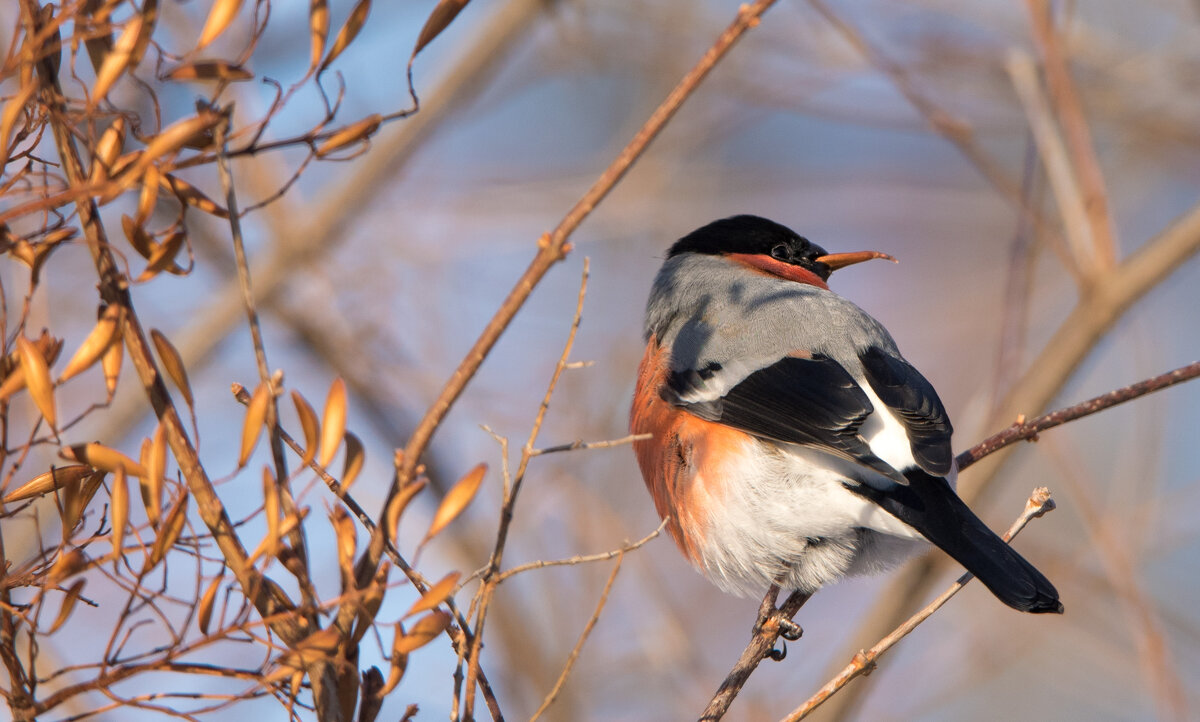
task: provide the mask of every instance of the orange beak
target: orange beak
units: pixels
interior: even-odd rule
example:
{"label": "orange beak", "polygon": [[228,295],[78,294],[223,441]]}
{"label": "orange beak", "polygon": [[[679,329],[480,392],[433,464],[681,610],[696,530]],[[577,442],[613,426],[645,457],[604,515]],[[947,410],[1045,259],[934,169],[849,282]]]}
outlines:
{"label": "orange beak", "polygon": [[874,259],[884,259],[892,261],[894,263],[898,263],[897,259],[885,253],[874,251],[862,251],[854,252],[829,254],[815,258],[816,262],[822,263],[830,267],[831,270],[837,270],[844,267]]}

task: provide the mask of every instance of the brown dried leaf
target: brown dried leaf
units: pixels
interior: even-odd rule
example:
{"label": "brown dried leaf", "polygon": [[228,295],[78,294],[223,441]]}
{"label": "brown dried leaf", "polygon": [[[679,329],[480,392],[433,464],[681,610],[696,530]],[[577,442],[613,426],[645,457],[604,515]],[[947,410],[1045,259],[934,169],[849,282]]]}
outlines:
{"label": "brown dried leaf", "polygon": [[88,476],[95,472],[91,467],[83,465],[70,465],[52,469],[37,476],[28,482],[7,494],[3,499],[4,505],[41,496],[70,485],[79,483]]}
{"label": "brown dried leaf", "polygon": [[181,355],[163,334],[155,329],[151,329],[150,333],[159,356],[165,370],[181,393],[189,409],[194,409],[194,400]]}
{"label": "brown dried leaf", "polygon": [[244,467],[256,446],[266,421],[268,409],[271,398],[271,392],[268,384],[260,383],[247,406],[244,422],[238,466],[240,468]]}
{"label": "brown dried leaf", "polygon": [[194,147],[219,122],[223,121],[223,117],[215,113],[203,112],[195,116],[183,119],[166,128],[150,140],[144,151],[139,154],[128,170],[122,174],[121,190],[141,178],[146,169],[156,162],[159,158],[178,151],[186,145]]}
{"label": "brown dried leaf", "polygon": [[143,22],[143,28],[131,54],[131,66],[139,64],[149,43],[154,30],[157,18],[157,6],[158,0],[143,0],[140,16]]}
{"label": "brown dried leaf", "polygon": [[388,561],[384,559],[372,582],[367,589],[360,607],[356,616],[356,622],[350,638],[354,643],[358,643],[372,627],[387,590],[390,565]]}
{"label": "brown dried leaf", "polygon": [[149,233],[142,224],[137,222],[132,216],[122,214],[122,228],[131,246],[144,258],[150,258],[157,245]]}
{"label": "brown dried leaf", "polygon": [[218,591],[223,580],[223,568],[222,572],[216,576],[207,588],[202,597],[198,609],[198,624],[200,631],[207,636],[215,604],[215,599]]}
{"label": "brown dried leaf", "polygon": [[349,591],[350,584],[354,578],[354,561],[357,539],[353,520],[342,506],[337,506],[331,511],[330,518],[337,541],[338,562],[342,573],[344,592]]}
{"label": "brown dried leaf", "polygon": [[93,69],[97,72],[102,65],[104,59],[113,47],[113,39],[111,33],[101,33],[98,28],[106,24],[111,14],[112,7],[104,8],[104,0],[86,0],[79,9],[78,15],[75,19],[76,27],[76,33],[85,37],[84,41]]}
{"label": "brown dried leaf", "polygon": [[274,475],[269,468],[264,466],[263,473],[264,513],[268,529],[268,533],[265,545],[267,553],[273,556],[278,553],[281,534],[280,511],[280,498],[278,486]]}
{"label": "brown dried leaf", "polygon": [[93,151],[90,177],[93,182],[99,183],[108,179],[110,170],[123,149],[126,122],[124,116],[118,116],[102,134]]}
{"label": "brown dried leaf", "polygon": [[460,572],[455,571],[450,573],[429,588],[412,606],[401,618],[406,618],[421,612],[434,609],[443,602],[456,590],[458,581],[461,576]]}
{"label": "brown dried leaf", "polygon": [[[20,360],[19,352],[14,350],[11,354],[3,359],[1,364],[8,372],[0,386],[0,401],[25,388],[26,384],[25,375]],[[51,336],[44,329],[41,335],[34,344],[45,360],[47,366],[51,365],[57,360],[62,348],[62,341]]]}
{"label": "brown dried leaf", "polygon": [[79,579],[73,583],[66,593],[61,606],[59,612],[47,634],[52,635],[67,621],[80,597],[86,582],[86,579]]}
{"label": "brown dried leaf", "polygon": [[122,339],[118,337],[109,347],[102,357],[101,363],[105,381],[108,399],[111,400],[116,390],[123,358],[123,352],[124,344]]}
{"label": "brown dried leaf", "polygon": [[135,221],[138,226],[143,226],[150,217],[156,207],[159,188],[159,179],[161,174],[156,166],[151,165],[146,168],[141,180],[141,188]]}
{"label": "brown dried leaf", "polygon": [[333,133],[326,141],[316,148],[315,152],[318,157],[324,157],[336,150],[366,139],[379,129],[383,117],[379,114],[374,114]]}
{"label": "brown dried leaf", "polygon": [[447,492],[435,514],[422,545],[431,539],[453,521],[467,506],[475,496],[487,471],[486,463],[481,463],[465,475]]}
{"label": "brown dried leaf", "polygon": [[182,231],[175,231],[163,242],[155,245],[149,257],[147,266],[135,281],[139,283],[144,282],[165,271],[177,275],[182,275],[186,272],[174,262],[175,257],[183,246],[187,235]]}
{"label": "brown dried leaf", "polygon": [[427,480],[422,478],[403,486],[389,502],[386,510],[385,527],[391,539],[397,538],[399,521],[404,511],[413,498],[427,485]]}
{"label": "brown dried leaf", "polygon": [[408,654],[397,652],[396,648],[405,636],[405,631],[402,624],[397,623],[394,634],[393,651],[390,657],[390,669],[387,681],[377,694],[377,698],[383,698],[393,690],[402,678],[406,671],[408,660]]}
{"label": "brown dried leaf", "polygon": [[210,81],[216,80],[228,82],[248,81],[254,79],[254,74],[239,65],[220,60],[199,60],[178,66],[167,72],[161,78],[165,80],[178,81],[205,80]]}
{"label": "brown dried leaf", "polygon": [[312,462],[317,452],[319,440],[319,422],[313,408],[298,391],[293,390],[291,394],[295,407],[305,438],[305,444],[302,465],[307,466]]}
{"label": "brown dried leaf", "polygon": [[147,573],[159,564],[177,541],[182,532],[186,519],[186,513],[190,497],[186,489],[167,514],[151,549],[150,555],[143,570],[143,574]]}
{"label": "brown dried leaf", "polygon": [[322,421],[323,430],[320,451],[319,463],[323,468],[327,468],[336,454],[339,446],[344,436],[347,411],[347,404],[345,383],[341,378],[337,378],[332,384],[327,396]]}
{"label": "brown dried leaf", "polygon": [[156,528],[162,513],[162,501],[167,459],[166,428],[161,422],[156,428],[153,440],[144,440],[142,458],[147,474],[141,478],[141,493],[148,518]]}
{"label": "brown dried leaf", "polygon": [[452,619],[448,612],[439,610],[432,612],[418,620],[408,632],[394,641],[392,653],[394,657],[398,655],[406,655],[427,644],[447,629]]}
{"label": "brown dried leaf", "polygon": [[119,469],[114,475],[110,492],[110,498],[111,531],[114,562],[114,570],[118,569],[123,556],[124,542],[129,515],[129,493],[126,473],[123,469]]}
{"label": "brown dried leaf", "polygon": [[329,16],[327,0],[310,0],[309,23],[311,39],[311,58],[309,72],[311,73],[318,65],[324,52],[329,30]]}
{"label": "brown dried leaf", "polygon": [[242,0],[215,0],[197,44],[197,50],[203,48],[209,44],[225,31],[237,14],[242,4]]}
{"label": "brown dried leaf", "polygon": [[90,367],[99,360],[116,339],[124,309],[119,304],[110,304],[101,312],[98,322],[82,343],[59,376],[58,383],[62,383]]}
{"label": "brown dried leaf", "polygon": [[82,479],[79,483],[69,485],[64,489],[62,514],[64,541],[69,540],[69,532],[74,529],[82,514],[100,486],[105,474],[101,472],[96,472]]}
{"label": "brown dried leaf", "polygon": [[97,72],[97,76],[89,103],[94,107],[105,97],[115,82],[132,64],[134,50],[139,43],[143,27],[143,18],[139,15],[134,15],[127,23]]}
{"label": "brown dried leaf", "polygon": [[57,586],[66,579],[87,569],[89,560],[86,554],[80,548],[73,548],[68,551],[64,549],[45,575],[44,584],[46,588],[52,588]]}
{"label": "brown dried leaf", "polygon": [[355,38],[365,23],[371,7],[371,0],[359,0],[351,12],[342,28],[340,29],[329,54],[321,64],[319,72],[324,72],[328,67],[345,49]]}
{"label": "brown dried leaf", "polygon": [[85,464],[97,470],[114,473],[121,469],[130,474],[141,477],[146,475],[146,467],[114,449],[97,443],[74,444],[64,448],[61,453],[64,458]]}
{"label": "brown dried leaf", "polygon": [[160,182],[174,194],[181,202],[207,213],[223,218],[228,218],[228,210],[218,205],[196,187],[180,178],[169,173],[160,175]]}
{"label": "brown dried leaf", "polygon": [[16,341],[19,362],[23,371],[26,385],[35,404],[51,428],[57,428],[56,408],[53,383],[46,360],[36,346],[23,336],[17,336]]}
{"label": "brown dried leaf", "polygon": [[450,24],[464,7],[468,4],[469,0],[440,0],[428,18],[419,35],[412,53],[413,59],[419,53]]}
{"label": "brown dried leaf", "polygon": [[344,467],[340,483],[342,494],[346,493],[361,471],[365,461],[365,450],[362,442],[353,432],[346,432],[344,438],[346,449]]}

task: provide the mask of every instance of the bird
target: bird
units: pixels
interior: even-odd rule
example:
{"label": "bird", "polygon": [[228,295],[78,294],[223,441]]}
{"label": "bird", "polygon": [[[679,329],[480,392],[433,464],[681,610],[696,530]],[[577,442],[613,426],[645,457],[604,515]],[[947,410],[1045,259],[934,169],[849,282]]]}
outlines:
{"label": "bird", "polygon": [[831,254],[784,225],[750,214],[712,221],[674,242],[653,282],[645,313],[645,351],[639,367],[630,417],[635,456],[661,519],[685,557],[719,588],[738,595],[760,594],[773,585],[810,594],[845,577],[885,572],[932,543],[969,570],[1005,605],[1029,613],[1063,613],[1058,592],[1047,578],[985,525],[956,494],[957,468],[951,447],[952,424],[934,386],[902,356],[889,332],[863,309],[828,288],[832,271],[872,259],[896,259],[876,251]]}

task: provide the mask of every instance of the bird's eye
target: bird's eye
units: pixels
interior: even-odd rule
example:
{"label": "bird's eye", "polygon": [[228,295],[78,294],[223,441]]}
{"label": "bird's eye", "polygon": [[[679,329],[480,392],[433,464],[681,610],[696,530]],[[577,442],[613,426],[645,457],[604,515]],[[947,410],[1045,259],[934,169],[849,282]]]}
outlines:
{"label": "bird's eye", "polygon": [[777,244],[771,249],[770,254],[775,259],[786,261],[790,258],[790,252],[788,247],[784,244]]}

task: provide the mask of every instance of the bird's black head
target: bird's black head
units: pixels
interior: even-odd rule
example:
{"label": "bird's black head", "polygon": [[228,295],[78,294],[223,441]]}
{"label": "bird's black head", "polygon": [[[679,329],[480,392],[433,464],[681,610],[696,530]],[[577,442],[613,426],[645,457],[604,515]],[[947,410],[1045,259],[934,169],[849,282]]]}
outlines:
{"label": "bird's black head", "polygon": [[745,254],[768,256],[782,262],[808,270],[823,280],[827,280],[833,268],[817,259],[828,255],[824,249],[782,225],[761,217],[750,215],[739,215],[715,221],[696,230],[676,242],[667,253],[668,258],[688,252],[712,255]]}

